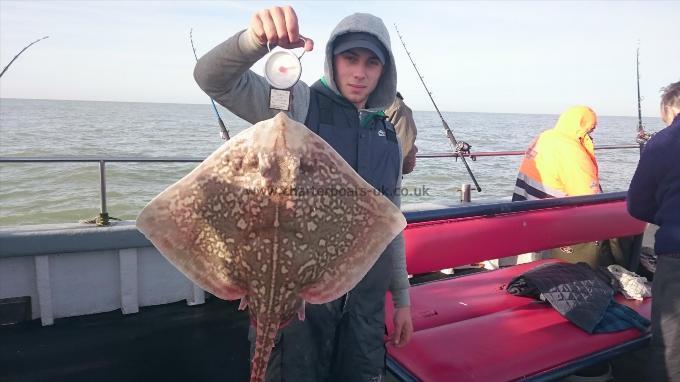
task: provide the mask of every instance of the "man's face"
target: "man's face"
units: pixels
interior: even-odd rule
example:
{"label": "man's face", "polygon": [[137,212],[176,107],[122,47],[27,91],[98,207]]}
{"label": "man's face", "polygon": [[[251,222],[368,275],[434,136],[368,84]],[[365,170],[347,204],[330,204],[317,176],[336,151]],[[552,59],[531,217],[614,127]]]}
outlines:
{"label": "man's face", "polygon": [[370,94],[375,90],[383,70],[383,65],[378,58],[371,50],[363,48],[354,48],[334,55],[334,76],[335,82],[341,94],[358,108],[365,108],[366,102]]}

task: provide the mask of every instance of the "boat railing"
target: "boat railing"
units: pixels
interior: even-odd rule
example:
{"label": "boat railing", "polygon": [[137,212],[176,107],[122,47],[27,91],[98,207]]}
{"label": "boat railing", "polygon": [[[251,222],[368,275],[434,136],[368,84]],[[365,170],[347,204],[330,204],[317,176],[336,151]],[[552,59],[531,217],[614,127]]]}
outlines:
{"label": "boat railing", "polygon": [[[100,212],[98,217],[94,219],[94,223],[101,226],[109,225],[109,217],[107,208],[106,185],[106,163],[191,163],[201,162],[206,158],[181,156],[173,157],[153,157],[131,156],[127,157],[105,156],[52,156],[48,157],[18,156],[0,156],[0,163],[98,163],[100,176]],[[474,161],[478,158],[485,157],[517,156],[523,155],[525,151],[481,151],[464,153],[455,152],[441,153],[426,153],[418,154],[417,158],[423,159],[440,158],[457,158],[463,156],[468,157]],[[638,145],[604,145],[596,147],[596,150],[639,149]],[[461,201],[466,202],[471,201],[471,188],[469,184],[463,184],[460,190],[461,194]]]}

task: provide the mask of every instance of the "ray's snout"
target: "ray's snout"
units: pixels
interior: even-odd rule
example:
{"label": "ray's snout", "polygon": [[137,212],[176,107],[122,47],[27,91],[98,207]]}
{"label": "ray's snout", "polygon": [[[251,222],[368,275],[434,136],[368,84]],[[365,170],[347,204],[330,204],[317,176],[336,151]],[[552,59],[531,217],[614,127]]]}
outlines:
{"label": "ray's snout", "polygon": [[291,149],[287,146],[295,140],[294,133],[290,126],[294,121],[290,120],[284,113],[279,113],[270,123],[261,125],[256,129],[251,140],[256,144],[252,147],[261,154],[274,153],[276,152],[281,154]]}
{"label": "ray's snout", "polygon": [[292,121],[283,113],[279,113],[275,118],[273,127],[270,133],[273,139],[272,145],[271,149],[279,154],[283,154],[291,149],[287,146],[294,141],[293,135],[293,130],[288,126]]}

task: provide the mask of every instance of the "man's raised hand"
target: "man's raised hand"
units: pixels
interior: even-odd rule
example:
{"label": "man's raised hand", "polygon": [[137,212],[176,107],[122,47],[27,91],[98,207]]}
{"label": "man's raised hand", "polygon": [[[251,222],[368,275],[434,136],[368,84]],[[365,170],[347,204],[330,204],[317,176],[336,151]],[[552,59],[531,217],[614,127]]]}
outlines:
{"label": "man's raised hand", "polygon": [[260,43],[264,44],[268,43],[273,46],[279,46],[288,49],[303,47],[307,51],[313,50],[313,41],[300,35],[297,15],[292,7],[287,6],[285,7],[274,7],[257,11],[251,18],[250,30]]}

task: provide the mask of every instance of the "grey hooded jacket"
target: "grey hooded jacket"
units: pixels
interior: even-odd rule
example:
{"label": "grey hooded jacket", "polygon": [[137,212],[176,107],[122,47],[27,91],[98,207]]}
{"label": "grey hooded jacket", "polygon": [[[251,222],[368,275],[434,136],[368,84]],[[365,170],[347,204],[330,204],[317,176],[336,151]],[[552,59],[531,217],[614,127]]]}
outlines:
{"label": "grey hooded jacket", "polygon": [[[236,115],[253,124],[273,117],[278,111],[269,109],[269,98],[270,86],[264,78],[250,70],[251,66],[268,53],[267,44],[261,44],[249,29],[238,33],[213,49],[201,58],[195,67],[194,76],[199,86],[212,98]],[[388,50],[389,58],[376,88],[366,101],[370,111],[384,110],[393,102],[396,94],[397,76],[388,32],[381,20],[373,15],[357,13],[347,17],[339,23],[332,33],[325,50],[325,77],[329,88],[336,94],[340,94],[333,77],[333,42],[340,35],[351,32],[367,32],[376,36]],[[391,254],[393,267],[390,289],[396,308],[410,305],[408,291],[409,284],[405,261],[403,234],[399,234],[385,250]],[[292,89],[291,118],[302,123],[306,120],[310,103],[310,89],[306,83],[299,81]],[[391,200],[395,205],[400,206],[400,193],[396,192]],[[402,186],[397,183],[397,190]]]}

